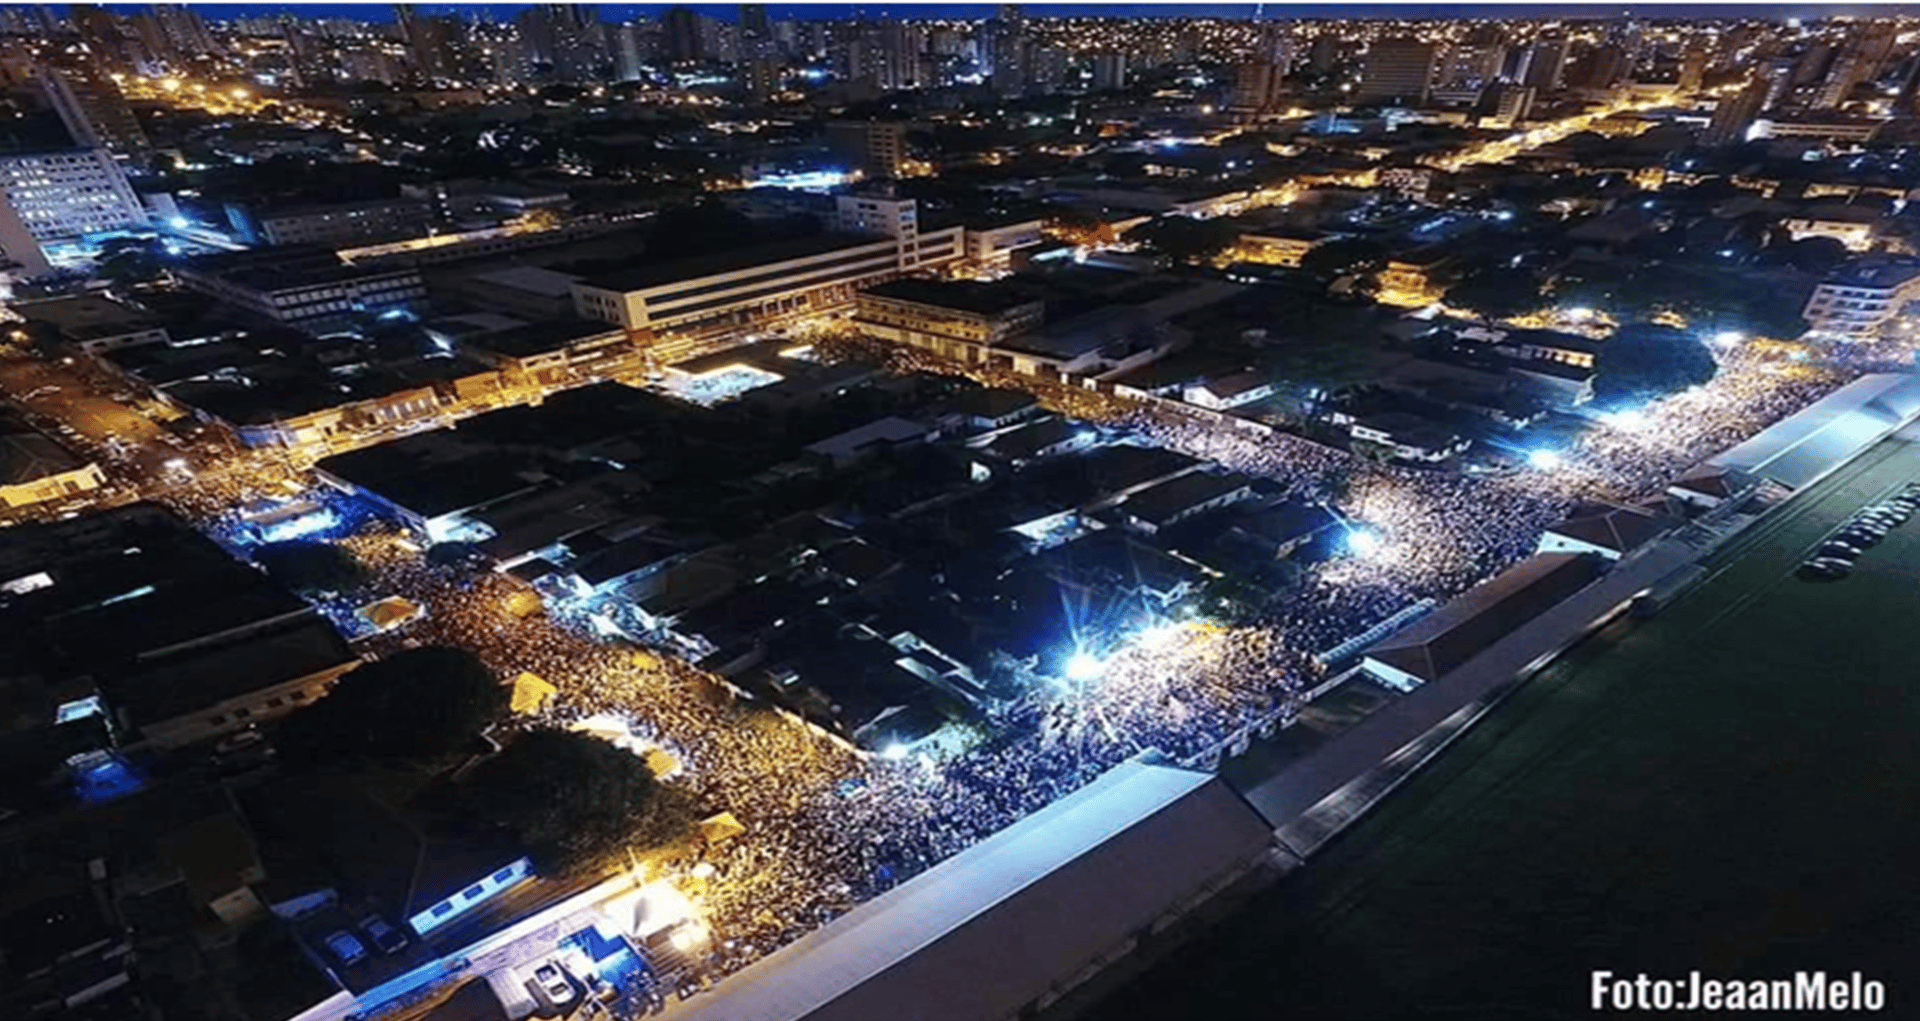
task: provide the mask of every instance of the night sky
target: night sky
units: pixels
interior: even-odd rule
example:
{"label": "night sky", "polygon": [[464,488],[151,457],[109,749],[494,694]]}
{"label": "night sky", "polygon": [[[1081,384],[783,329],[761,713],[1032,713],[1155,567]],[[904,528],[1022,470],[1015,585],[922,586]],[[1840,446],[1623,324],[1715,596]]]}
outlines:
{"label": "night sky", "polygon": [[[1030,18],[1065,15],[1253,17],[1259,11],[1269,18],[1498,17],[1616,17],[1625,12],[1651,17],[1722,17],[1815,18],[1838,15],[1884,16],[1920,12],[1920,5],[1893,6],[1741,3],[1727,4],[1437,4],[1230,3],[1056,4],[1024,4]],[[868,16],[979,18],[992,15],[996,5],[957,3],[898,4],[778,3],[767,5],[773,19],[826,19]],[[306,18],[332,17],[392,21],[391,5],[383,3],[243,3],[198,6],[204,16],[214,20],[290,12]],[[422,4],[417,7],[424,13],[493,11],[497,17],[517,12],[530,4]],[[642,15],[657,16],[674,4],[604,4],[604,19],[616,21]],[[729,21],[737,18],[738,4],[687,4],[694,9]],[[107,4],[110,9],[132,12],[146,5]]]}

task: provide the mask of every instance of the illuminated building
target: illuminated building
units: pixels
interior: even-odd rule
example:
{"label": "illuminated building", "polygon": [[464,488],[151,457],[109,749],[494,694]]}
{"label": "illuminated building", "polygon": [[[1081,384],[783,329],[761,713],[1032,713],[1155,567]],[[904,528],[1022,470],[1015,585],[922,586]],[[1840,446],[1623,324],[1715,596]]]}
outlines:
{"label": "illuminated building", "polygon": [[1095,53],[1092,65],[1092,88],[1096,91],[1106,91],[1124,89],[1128,83],[1128,62],[1126,53],[1115,51]]}
{"label": "illuminated building", "polygon": [[1817,286],[1804,309],[1803,315],[1810,325],[1809,339],[1863,342],[1876,341],[1881,330],[1915,300],[1920,300],[1920,266],[1889,263],[1850,266]]}
{"label": "illuminated building", "polygon": [[1707,127],[1700,136],[1700,144],[1708,146],[1727,145],[1745,140],[1749,128],[1760,111],[1771,85],[1763,78],[1750,83],[1739,92],[1719,100]]}
{"label": "illuminated building", "polygon": [[66,498],[97,489],[106,484],[106,476],[98,463],[77,457],[53,440],[10,415],[0,415],[0,507],[14,509]]}
{"label": "illuminated building", "polygon": [[1280,65],[1270,61],[1255,61],[1239,65],[1236,74],[1233,105],[1236,109],[1255,111],[1265,110],[1278,104],[1284,89],[1284,71]]}
{"label": "illuminated building", "polygon": [[86,148],[104,148],[120,159],[138,156],[150,149],[148,140],[117,85],[104,75],[90,69],[77,68],[60,70],[44,69],[39,77],[43,93],[64,124],[76,145]]}
{"label": "illuminated building", "polygon": [[843,121],[831,121],[827,126],[828,147],[846,169],[858,169],[871,178],[901,178],[907,155],[906,123],[883,121]]}
{"label": "illuminated building", "polygon": [[871,195],[839,195],[835,232],[679,261],[644,263],[581,279],[573,285],[576,314],[640,331],[681,333],[733,328],[787,315],[822,311],[850,305],[860,289],[912,270],[932,268],[962,257],[965,231],[958,225],[921,232],[914,201]]}
{"label": "illuminated building", "polygon": [[356,266],[345,264],[333,253],[322,248],[289,247],[205,256],[177,267],[177,275],[191,289],[217,298],[258,319],[318,330],[352,324],[362,316],[423,308],[427,295],[419,270],[409,266]]}
{"label": "illuminated building", "polygon": [[1368,51],[1364,73],[1359,91],[1359,98],[1364,101],[1392,101],[1401,105],[1418,105],[1425,102],[1429,94],[1435,69],[1436,45],[1412,38],[1377,40]]}
{"label": "illuminated building", "polygon": [[424,235],[432,220],[432,209],[428,201],[403,197],[347,202],[276,207],[229,203],[225,209],[237,235],[253,244],[271,246],[307,244],[330,245],[368,244]]}
{"label": "illuminated building", "polygon": [[28,277],[50,269],[48,246],[77,241],[89,235],[147,227],[147,213],[108,150],[95,148],[0,155],[0,190],[5,194],[5,210],[0,212],[0,254]]}

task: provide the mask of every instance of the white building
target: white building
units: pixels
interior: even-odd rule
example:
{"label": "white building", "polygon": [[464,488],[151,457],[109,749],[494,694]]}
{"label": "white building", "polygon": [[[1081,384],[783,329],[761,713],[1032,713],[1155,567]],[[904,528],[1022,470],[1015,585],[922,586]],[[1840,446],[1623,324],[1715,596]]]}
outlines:
{"label": "white building", "polygon": [[48,272],[55,257],[49,247],[76,241],[90,235],[141,228],[149,224],[146,211],[108,150],[101,148],[27,153],[0,154],[0,192],[6,199],[0,210],[0,257],[18,266],[17,272],[30,277]]}
{"label": "white building", "polygon": [[1809,339],[1851,342],[1870,342],[1877,339],[1882,329],[1910,303],[1920,298],[1920,264],[1873,263],[1845,267],[1833,278],[1817,285],[1802,313],[1810,326]]}
{"label": "white building", "polygon": [[1208,381],[1204,384],[1187,388],[1185,398],[1187,402],[1215,411],[1222,411],[1261,400],[1273,395],[1273,384],[1259,373],[1250,371],[1235,374]]}
{"label": "white building", "polygon": [[921,232],[915,201],[863,195],[839,196],[835,233],[800,238],[742,250],[665,263],[642,264],[580,280],[572,286],[576,313],[584,317],[617,324],[631,331],[687,332],[716,327],[735,327],[791,315],[850,306],[861,289],[915,270],[928,269],[957,260],[963,255],[964,230],[959,225]]}

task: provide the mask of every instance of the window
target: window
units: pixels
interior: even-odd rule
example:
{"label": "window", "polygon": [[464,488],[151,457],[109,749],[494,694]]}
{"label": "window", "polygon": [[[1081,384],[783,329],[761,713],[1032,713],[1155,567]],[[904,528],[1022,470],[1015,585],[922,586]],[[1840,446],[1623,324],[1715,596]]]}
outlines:
{"label": "window", "polygon": [[511,865],[495,873],[491,879],[496,883],[508,883],[514,876],[516,867]]}
{"label": "window", "polygon": [[454,909],[450,902],[443,901],[432,908],[431,913],[433,917],[438,918],[443,917],[448,914]]}
{"label": "window", "polygon": [[223,726],[227,721],[227,717],[223,714],[218,714],[210,718],[211,725],[216,726]]}
{"label": "window", "polygon": [[285,700],[280,697],[273,697],[268,700],[266,704],[267,708],[277,708],[283,705]]}
{"label": "window", "polygon": [[484,883],[469,887],[460,894],[462,899],[472,900],[477,899],[483,895],[484,891]]}

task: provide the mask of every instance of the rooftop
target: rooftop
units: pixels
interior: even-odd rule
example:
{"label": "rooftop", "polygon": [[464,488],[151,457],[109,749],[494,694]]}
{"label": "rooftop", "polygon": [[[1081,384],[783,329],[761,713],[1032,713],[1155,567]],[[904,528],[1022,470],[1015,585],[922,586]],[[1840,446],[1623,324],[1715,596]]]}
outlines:
{"label": "rooftop", "polygon": [[868,288],[863,292],[882,298],[903,301],[983,315],[994,315],[1037,302],[1039,298],[1017,285],[971,281],[943,281],[912,278],[901,278]]}
{"label": "rooftop", "polygon": [[568,319],[537,322],[467,338],[467,342],[476,347],[514,357],[525,357],[563,349],[581,340],[623,334],[620,329],[600,322],[578,319]]}
{"label": "rooftop", "polygon": [[1129,497],[1121,507],[1128,516],[1158,525],[1197,506],[1248,486],[1251,482],[1247,477],[1231,474],[1214,474],[1203,472],[1191,472],[1154,486]]}
{"label": "rooftop", "polygon": [[95,294],[83,294],[11,305],[12,309],[31,322],[46,323],[59,329],[67,338],[80,341],[117,336],[158,328],[164,324],[159,318],[143,310]]}
{"label": "rooftop", "polygon": [[897,1021],[942,1021],[953,1017],[1011,1017],[1068,974],[1146,925],[1170,904],[1261,851],[1269,832],[1256,813],[1221,781],[1208,775],[1134,761],[1119,766],[1082,788],[745,969],[707,996],[670,1004],[663,1021],[848,1021],[887,1017]]}
{"label": "rooftop", "polygon": [[828,253],[843,249],[880,245],[892,246],[891,239],[828,233],[777,241],[689,258],[639,261],[619,269],[588,273],[584,281],[586,286],[620,292],[644,290]]}
{"label": "rooftop", "polygon": [[1542,554],[1528,559],[1460,595],[1431,614],[1386,637],[1366,651],[1366,657],[1426,681],[1434,681],[1462,665],[1506,635],[1549,610],[1594,580],[1601,571],[1592,555]]}

